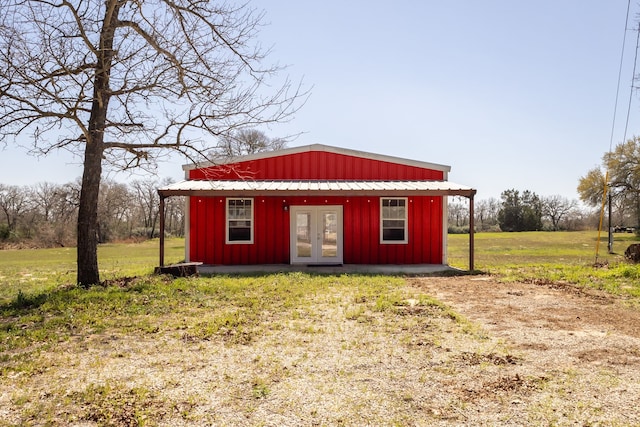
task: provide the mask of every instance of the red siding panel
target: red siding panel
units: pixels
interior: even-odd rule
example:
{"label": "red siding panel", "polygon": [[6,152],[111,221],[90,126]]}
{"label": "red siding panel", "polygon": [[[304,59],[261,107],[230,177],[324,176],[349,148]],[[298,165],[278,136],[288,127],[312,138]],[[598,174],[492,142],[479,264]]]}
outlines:
{"label": "red siding panel", "polygon": [[284,206],[305,205],[343,205],[344,264],[412,264],[425,263],[440,264],[442,260],[442,197],[409,197],[408,244],[380,244],[379,198],[373,197],[288,198],[274,197],[264,197],[254,198],[254,244],[225,244],[225,198],[192,197],[190,202],[191,216],[190,259],[210,264],[287,264],[290,258],[289,237],[289,209],[285,210]]}
{"label": "red siding panel", "polygon": [[244,178],[284,180],[289,179],[309,180],[318,179],[341,180],[407,180],[440,179],[445,178],[442,171],[381,161],[334,153],[319,151],[312,151],[226,165],[216,166],[189,171],[189,179],[240,179]]}

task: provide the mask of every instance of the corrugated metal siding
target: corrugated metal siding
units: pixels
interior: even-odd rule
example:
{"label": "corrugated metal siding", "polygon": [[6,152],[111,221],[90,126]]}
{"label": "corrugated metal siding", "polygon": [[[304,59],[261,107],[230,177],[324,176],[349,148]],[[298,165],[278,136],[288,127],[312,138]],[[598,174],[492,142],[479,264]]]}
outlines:
{"label": "corrugated metal siding", "polygon": [[378,160],[368,159],[334,153],[313,151],[270,158],[193,170],[189,170],[189,179],[236,179],[313,180],[317,179],[330,180],[443,180],[444,176],[442,171],[392,163]]}
{"label": "corrugated metal siding", "polygon": [[283,211],[282,202],[279,198],[254,198],[254,244],[226,244],[226,216],[225,211],[226,207],[225,198],[219,197],[192,197],[190,201],[191,218],[190,241],[190,260],[204,262],[208,264],[276,264],[289,262],[289,251],[288,212]]}
{"label": "corrugated metal siding", "polygon": [[305,205],[343,205],[344,264],[419,264],[423,263],[440,264],[442,260],[442,197],[409,197],[409,244],[379,244],[380,227],[379,218],[380,202],[378,197],[288,197],[254,197],[254,244],[225,244],[225,197],[191,197],[191,215],[190,260],[213,264],[271,264],[288,263],[290,259],[289,231],[289,210],[284,211],[284,206]]}
{"label": "corrugated metal siding", "polygon": [[[290,259],[289,226],[290,210],[284,210],[284,205],[343,205],[344,264],[412,264],[427,263],[440,264],[442,260],[442,197],[409,197],[409,244],[380,244],[380,202],[378,197],[357,196],[353,197],[261,197],[254,197],[254,244],[225,244],[225,213],[226,205],[224,197],[190,197],[190,260],[213,264],[271,264],[288,263]],[[232,180],[349,180],[444,180],[443,171],[323,151],[311,151],[189,171],[189,179]]]}

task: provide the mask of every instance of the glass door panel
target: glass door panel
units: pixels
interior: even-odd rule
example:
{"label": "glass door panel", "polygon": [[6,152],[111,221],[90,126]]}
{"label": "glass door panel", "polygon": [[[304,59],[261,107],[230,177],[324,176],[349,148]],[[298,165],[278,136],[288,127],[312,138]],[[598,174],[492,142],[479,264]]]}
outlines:
{"label": "glass door panel", "polygon": [[298,258],[308,258],[312,257],[312,236],[311,221],[312,217],[310,212],[297,212],[295,216],[296,236],[295,256]]}
{"label": "glass door panel", "polygon": [[322,212],[321,216],[322,218],[322,248],[321,255],[323,258],[330,257],[336,257],[338,252],[337,239],[337,212]]}

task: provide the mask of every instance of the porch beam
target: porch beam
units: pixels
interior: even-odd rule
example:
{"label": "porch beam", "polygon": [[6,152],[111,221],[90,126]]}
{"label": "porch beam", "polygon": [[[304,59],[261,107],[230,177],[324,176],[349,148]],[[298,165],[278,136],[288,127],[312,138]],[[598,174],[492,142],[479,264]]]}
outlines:
{"label": "porch beam", "polygon": [[160,210],[159,214],[160,218],[159,225],[160,230],[159,241],[159,266],[164,268],[165,248],[165,197],[160,193],[160,204],[159,208]]}
{"label": "porch beam", "polygon": [[475,192],[469,195],[469,216],[470,214],[469,223],[469,272],[474,272],[474,236],[475,232],[474,209],[474,198]]}

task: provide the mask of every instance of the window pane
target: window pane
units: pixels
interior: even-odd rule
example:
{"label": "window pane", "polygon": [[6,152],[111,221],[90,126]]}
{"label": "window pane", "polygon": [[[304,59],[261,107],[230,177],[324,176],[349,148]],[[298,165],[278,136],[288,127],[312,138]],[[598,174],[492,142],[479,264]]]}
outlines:
{"label": "window pane", "polygon": [[404,224],[405,224],[404,220],[383,220],[383,228],[404,228]]}
{"label": "window pane", "polygon": [[232,228],[243,228],[250,227],[251,225],[251,221],[243,220],[232,220],[230,221],[229,222],[229,227]]}
{"label": "window pane", "polygon": [[405,218],[406,212],[406,201],[402,199],[382,199],[382,218]]}
{"label": "window pane", "polygon": [[250,241],[251,237],[251,229],[249,228],[241,228],[238,227],[234,228],[229,228],[229,241]]}
{"label": "window pane", "polygon": [[383,230],[383,240],[388,241],[403,241],[404,239],[404,228],[389,228]]}

